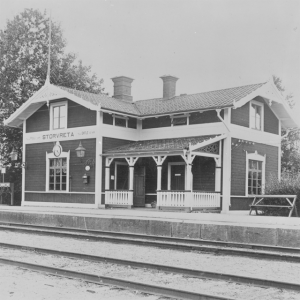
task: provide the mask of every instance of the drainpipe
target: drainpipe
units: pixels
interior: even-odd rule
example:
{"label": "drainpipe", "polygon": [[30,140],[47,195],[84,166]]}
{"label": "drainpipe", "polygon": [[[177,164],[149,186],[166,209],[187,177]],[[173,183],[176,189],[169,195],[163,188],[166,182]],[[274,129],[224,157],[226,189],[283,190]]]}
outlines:
{"label": "drainpipe", "polygon": [[230,130],[223,118],[220,116],[221,109],[216,109],[217,115],[218,117],[225,126],[228,132],[230,132]]}

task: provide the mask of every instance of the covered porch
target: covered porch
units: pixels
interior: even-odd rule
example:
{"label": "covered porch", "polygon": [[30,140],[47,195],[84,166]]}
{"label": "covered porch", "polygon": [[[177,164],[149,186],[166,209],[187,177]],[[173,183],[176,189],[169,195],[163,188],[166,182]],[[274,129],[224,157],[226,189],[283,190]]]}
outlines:
{"label": "covered porch", "polygon": [[227,135],[209,135],[205,136],[133,142],[119,147],[107,150],[102,154],[105,158],[105,207],[143,207],[152,205],[157,209],[169,209],[190,211],[206,209],[221,210],[221,185],[222,163],[222,141]]}

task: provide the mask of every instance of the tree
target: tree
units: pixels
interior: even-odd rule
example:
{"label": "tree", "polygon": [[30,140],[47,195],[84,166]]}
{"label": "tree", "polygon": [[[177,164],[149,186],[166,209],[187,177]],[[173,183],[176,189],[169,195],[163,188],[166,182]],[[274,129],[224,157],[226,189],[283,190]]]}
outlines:
{"label": "tree", "polygon": [[[10,167],[7,175],[6,180],[18,182],[20,187],[21,169],[22,129],[6,127],[2,125],[2,121],[7,118],[26,101],[38,90],[44,85],[47,72],[48,49],[49,33],[49,19],[46,14],[32,9],[25,9],[21,14],[8,21],[4,30],[0,30],[0,119],[1,123],[0,128],[0,158],[3,165],[12,166],[9,155],[14,147],[18,152],[18,160],[14,168]],[[71,88],[94,93],[101,93],[103,90],[102,84],[103,80],[97,78],[96,74],[91,74],[91,67],[83,65],[82,61],[77,61],[77,56],[73,53],[65,53],[66,41],[63,37],[60,25],[53,22],[51,24],[51,69],[50,80],[52,84],[65,86]]]}
{"label": "tree", "polygon": [[[281,161],[281,168],[283,172],[300,173],[300,147],[299,143],[300,139],[300,130],[296,130],[289,132],[283,130],[281,135],[286,136],[282,139],[281,150],[282,154]],[[282,83],[282,81],[278,76],[273,75],[273,79],[274,83],[280,92],[283,93],[285,92],[285,88]],[[295,104],[293,97],[294,96],[290,93],[285,96],[285,99],[291,108],[293,108]]]}

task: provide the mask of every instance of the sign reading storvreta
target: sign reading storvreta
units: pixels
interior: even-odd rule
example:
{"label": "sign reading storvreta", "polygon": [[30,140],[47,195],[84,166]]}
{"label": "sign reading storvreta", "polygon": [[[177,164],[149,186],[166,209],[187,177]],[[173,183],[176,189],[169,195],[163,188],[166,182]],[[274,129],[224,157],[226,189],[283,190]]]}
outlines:
{"label": "sign reading storvreta", "polygon": [[24,139],[26,144],[39,143],[60,140],[60,141],[67,140],[85,139],[90,138],[95,138],[97,135],[97,127],[95,126],[89,126],[91,127],[80,128],[76,128],[63,130],[51,131],[36,132],[32,133],[26,133]]}

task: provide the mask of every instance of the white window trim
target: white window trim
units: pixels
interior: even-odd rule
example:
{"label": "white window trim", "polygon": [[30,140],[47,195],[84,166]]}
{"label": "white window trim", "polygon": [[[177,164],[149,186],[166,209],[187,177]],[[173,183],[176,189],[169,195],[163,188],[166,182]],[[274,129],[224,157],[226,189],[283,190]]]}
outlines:
{"label": "white window trim", "polygon": [[[47,153],[46,151],[46,192],[57,193],[68,193],[69,191],[69,176],[70,168],[69,164],[70,158],[70,150],[67,152],[62,152],[60,156],[58,157],[57,157],[52,153]],[[66,191],[62,191],[50,190],[49,187],[49,182],[50,164],[50,159],[54,159],[52,158],[67,158],[67,170]]]}
{"label": "white window trim", "polygon": [[[68,120],[68,101],[62,101],[60,102],[50,103],[50,130],[54,130],[67,129],[68,127],[67,128]],[[66,106],[66,115],[65,124],[65,128],[63,128],[53,129],[53,111],[54,107],[60,106],[64,105]]]}
{"label": "white window trim", "polygon": [[[180,115],[172,115],[170,116],[171,120],[171,127],[184,126],[190,125],[189,124],[189,118],[190,114],[184,114]],[[186,117],[187,119],[187,124],[185,125],[180,125],[174,126],[173,123],[173,119],[179,118],[183,118]]]}
{"label": "white window trim", "polygon": [[262,194],[264,194],[265,184],[265,169],[266,159],[266,155],[259,155],[256,150],[254,153],[250,153],[246,152],[246,174],[245,191],[245,195],[248,196],[253,196],[252,194],[248,194],[248,178],[249,164],[249,160],[254,160],[263,162],[262,163]]}
{"label": "white window trim", "polygon": [[[125,119],[126,121],[126,127],[123,128],[128,128],[128,119],[130,118],[127,117],[113,114],[113,126],[117,126],[115,124],[115,119],[117,118],[121,119]],[[122,126],[118,126],[116,127],[120,127]]]}
{"label": "white window trim", "polygon": [[[257,131],[264,131],[264,104],[255,100],[251,100],[249,103],[249,128]],[[261,107],[262,108],[261,111],[261,128],[260,130],[253,128],[252,128],[251,124],[252,126],[251,117],[251,104],[254,104]]]}
{"label": "white window trim", "polygon": [[[129,165],[125,162],[115,162],[114,178],[114,190],[118,190],[116,189],[117,185],[117,166],[119,165],[123,165],[127,166]],[[128,181],[128,187],[127,187],[129,191],[129,179]],[[129,169],[128,171],[128,179],[129,177]]]}
{"label": "white window trim", "polygon": [[184,189],[186,190],[187,182],[187,170],[186,163],[184,162],[169,162],[168,165],[168,190],[171,190],[171,166],[174,165],[185,165],[185,185]]}

